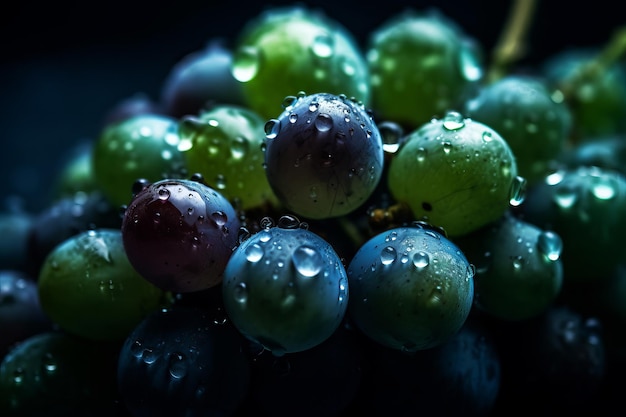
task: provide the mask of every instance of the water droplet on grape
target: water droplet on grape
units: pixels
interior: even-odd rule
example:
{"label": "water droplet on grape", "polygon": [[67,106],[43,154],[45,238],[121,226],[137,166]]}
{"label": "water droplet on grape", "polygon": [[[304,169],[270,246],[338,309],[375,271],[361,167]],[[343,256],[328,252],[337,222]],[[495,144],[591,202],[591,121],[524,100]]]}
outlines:
{"label": "water droplet on grape", "polygon": [[252,263],[256,263],[262,259],[264,255],[264,250],[259,244],[255,243],[247,247],[245,251],[246,257],[247,260]]}
{"label": "water droplet on grape", "polygon": [[509,197],[509,202],[511,206],[516,207],[523,203],[525,199],[527,182],[525,178],[520,176],[516,176],[513,180],[510,190]]}
{"label": "water droplet on grape", "polygon": [[184,355],[180,353],[171,353],[169,360],[169,372],[172,377],[176,379],[180,379],[186,376],[188,369],[188,365],[186,359]]}
{"label": "water droplet on grape", "polygon": [[556,190],[555,194],[553,195],[553,199],[559,207],[564,209],[568,209],[574,206],[578,199],[578,195],[576,191],[573,187],[567,186],[563,186]]}
{"label": "water droplet on grape", "polygon": [[239,303],[246,303],[248,298],[248,293],[246,284],[242,282],[237,284],[234,289],[233,294],[234,299]]}
{"label": "water droplet on grape", "polygon": [[292,261],[297,272],[306,277],[314,277],[319,274],[323,266],[323,261],[322,257],[318,251],[311,247],[306,245],[302,245],[295,249],[292,255]]}
{"label": "water droplet on grape", "polygon": [[425,268],[429,265],[430,261],[430,257],[428,253],[421,251],[414,253],[412,260],[415,267],[420,270]]}
{"label": "water droplet on grape", "polygon": [[544,231],[538,235],[537,246],[539,251],[546,256],[547,259],[551,261],[555,261],[559,259],[562,251],[562,241],[559,235],[551,231]]}
{"label": "water droplet on grape", "polygon": [[277,119],[269,119],[264,126],[264,130],[267,139],[273,139],[277,136],[280,131],[281,127],[281,122]]}
{"label": "water droplet on grape", "polygon": [[320,132],[326,132],[332,129],[333,127],[333,120],[331,116],[325,113],[320,113],[315,119],[314,124],[315,128]]}
{"label": "water droplet on grape", "polygon": [[260,68],[260,58],[258,49],[250,46],[245,46],[236,50],[233,58],[232,73],[233,77],[240,82],[248,82],[255,78]]}
{"label": "water droplet on grape", "polygon": [[328,58],[333,55],[334,47],[334,41],[333,37],[327,34],[323,34],[317,36],[314,40],[311,46],[311,50],[314,55],[321,58]]}
{"label": "water droplet on grape", "polygon": [[461,129],[465,126],[465,122],[463,116],[459,112],[451,111],[444,116],[443,121],[443,127],[447,130],[452,131]]}
{"label": "water droplet on grape", "polygon": [[159,199],[165,201],[169,199],[170,195],[170,191],[166,188],[163,187],[158,189],[157,194]]}
{"label": "water droplet on grape", "polygon": [[397,255],[396,252],[395,248],[391,247],[392,246],[387,246],[381,251],[380,258],[383,265],[388,265],[392,264],[395,260]]}

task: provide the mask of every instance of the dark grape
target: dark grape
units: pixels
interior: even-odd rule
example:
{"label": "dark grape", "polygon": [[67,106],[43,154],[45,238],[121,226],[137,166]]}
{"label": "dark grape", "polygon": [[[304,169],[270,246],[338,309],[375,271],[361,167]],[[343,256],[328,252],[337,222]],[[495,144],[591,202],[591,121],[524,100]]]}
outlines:
{"label": "dark grape", "polygon": [[243,403],[249,388],[250,366],[244,350],[243,339],[229,322],[216,322],[211,314],[203,308],[178,306],[173,308],[154,312],[143,320],[128,336],[122,346],[117,367],[117,381],[121,399],[133,417],[186,416],[231,416]]}
{"label": "dark grape", "polygon": [[358,328],[369,337],[384,346],[406,352],[413,352],[438,346],[451,338],[461,327],[470,313],[474,295],[473,268],[457,246],[439,232],[427,227],[415,225],[391,229],[378,234],[362,245],[351,261],[347,269],[351,294],[349,306],[349,316]]}
{"label": "dark grape", "polygon": [[287,209],[301,216],[313,219],[322,219],[340,216],[354,211],[368,199],[378,184],[382,175],[384,157],[381,135],[375,122],[362,104],[345,96],[326,93],[317,93],[309,95],[290,96],[285,99],[285,110],[275,119],[271,119],[266,126],[267,136],[265,154],[265,162],[267,179],[279,200]]}
{"label": "dark grape", "polygon": [[180,292],[187,292],[207,289],[220,283],[224,269],[237,243],[240,221],[232,205],[222,194],[199,181],[180,179],[169,179],[149,184],[135,195],[125,212],[121,228],[125,250],[132,265],[146,280],[167,291]]}
{"label": "dark grape", "polygon": [[224,271],[223,296],[226,312],[239,331],[252,341],[257,343],[278,356],[288,353],[299,352],[315,347],[331,336],[343,320],[348,305],[349,293],[346,272],[340,258],[331,245],[319,236],[305,227],[294,216],[283,216],[276,225],[267,223],[263,229],[247,238],[237,247]]}

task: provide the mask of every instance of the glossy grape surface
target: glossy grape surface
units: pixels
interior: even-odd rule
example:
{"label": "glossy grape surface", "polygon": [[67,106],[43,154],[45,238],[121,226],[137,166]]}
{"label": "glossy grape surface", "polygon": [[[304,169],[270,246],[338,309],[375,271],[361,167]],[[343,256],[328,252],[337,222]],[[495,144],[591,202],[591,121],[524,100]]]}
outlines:
{"label": "glossy grape surface", "polygon": [[244,349],[243,338],[228,322],[216,322],[209,310],[189,307],[177,307],[158,311],[147,317],[129,333],[121,348],[117,368],[117,384],[121,398],[133,417],[182,416],[232,415],[241,405],[248,391],[250,375],[250,366]]}
{"label": "glossy grape surface", "polygon": [[152,114],[141,114],[115,123],[109,124],[103,129],[97,139],[92,152],[94,176],[99,186],[112,203],[118,206],[127,205],[132,197],[132,186],[138,179],[146,179],[150,181],[156,181],[171,177],[176,177],[186,173],[183,157],[178,149],[178,124],[176,119],[167,116]]}
{"label": "glossy grape surface", "polygon": [[393,16],[370,33],[366,54],[370,74],[372,97],[372,106],[376,111],[379,118],[398,122],[408,130],[412,130],[427,122],[434,117],[443,117],[449,109],[461,108],[462,104],[482,77],[483,68],[479,48],[456,24],[437,11],[423,12],[409,10]]}
{"label": "glossy grape surface", "polygon": [[340,324],[347,310],[349,294],[346,273],[343,264],[331,245],[313,232],[308,230],[293,216],[283,216],[275,226],[268,225],[242,242],[234,252],[224,272],[223,289],[224,306],[228,315],[239,331],[252,341],[258,343],[278,356],[288,353],[303,351],[315,347],[330,337]]}
{"label": "glossy grape surface", "polygon": [[540,180],[553,171],[557,157],[565,147],[571,130],[571,112],[565,101],[554,98],[560,96],[553,94],[544,80],[538,77],[519,75],[511,75],[485,86],[477,96],[466,102],[465,112],[467,116],[492,128],[504,138],[515,156],[518,174],[525,178],[529,184]]}
{"label": "glossy grape surface", "polygon": [[286,99],[286,107],[277,119],[271,119],[266,126],[267,136],[265,154],[265,164],[267,178],[274,192],[286,209],[304,217],[315,219],[323,219],[340,216],[356,210],[373,192],[381,179],[383,168],[383,156],[382,138],[375,122],[363,105],[344,96],[325,93],[317,93],[309,95],[291,96]]}
{"label": "glossy grape surface", "polygon": [[558,234],[550,230],[544,230],[532,224],[506,214],[499,220],[467,236],[455,241],[476,269],[475,280],[475,306],[498,318],[506,320],[524,320],[539,316],[552,305],[560,294],[563,282],[563,266],[560,258],[564,243]]}
{"label": "glossy grape surface", "polygon": [[391,229],[375,236],[362,245],[351,261],[347,269],[351,294],[349,306],[349,316],[367,336],[386,347],[406,352],[413,352],[438,346],[451,338],[463,325],[471,310],[474,294],[473,271],[471,265],[457,246],[440,233],[418,225]]}
{"label": "glossy grape surface", "polygon": [[131,265],[124,250],[121,232],[117,229],[100,229],[86,231],[67,239],[57,246],[47,257],[39,273],[38,290],[41,305],[46,314],[63,329],[81,337],[97,340],[122,340],[135,325],[148,314],[160,307],[165,298],[163,292],[142,278]]}
{"label": "glossy grape surface", "polygon": [[268,204],[279,204],[268,182],[264,168],[264,154],[262,148],[265,137],[264,125],[266,121],[256,113],[244,107],[232,105],[216,105],[201,112],[196,116],[188,116],[181,119],[180,126],[181,143],[179,147],[183,152],[189,172],[201,174],[208,185],[217,190],[242,211]]}
{"label": "glossy grape surface", "polygon": [[416,219],[426,221],[445,230],[450,237],[464,235],[500,218],[511,204],[519,204],[523,199],[522,191],[526,181],[517,175],[517,167],[515,157],[505,139],[489,126],[466,118],[457,112],[450,112],[440,119],[435,119],[409,134],[389,164],[388,186],[394,198],[409,205]]}
{"label": "glossy grape surface", "polygon": [[121,229],[125,250],[132,265],[145,279],[163,290],[177,292],[188,292],[202,290],[215,286],[221,282],[224,269],[237,243],[237,237],[240,221],[232,205],[221,193],[198,181],[179,179],[171,179],[158,181],[148,185],[136,194],[125,212]]}
{"label": "glossy grape surface", "polygon": [[367,65],[358,44],[342,24],[330,18],[319,10],[301,5],[271,8],[251,19],[239,34],[234,50],[233,76],[241,82],[246,105],[266,119],[275,117],[275,111],[286,96],[302,91],[313,93],[322,92],[334,94],[344,94],[369,105],[370,93]]}

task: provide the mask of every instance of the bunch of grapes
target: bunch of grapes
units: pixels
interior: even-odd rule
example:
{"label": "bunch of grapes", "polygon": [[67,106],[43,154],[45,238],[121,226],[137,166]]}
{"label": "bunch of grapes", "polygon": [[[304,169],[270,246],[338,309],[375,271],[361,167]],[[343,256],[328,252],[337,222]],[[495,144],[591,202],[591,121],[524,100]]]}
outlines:
{"label": "bunch of grapes", "polygon": [[80,149],[57,176],[57,194],[40,214],[7,209],[0,218],[0,416],[87,416],[110,417],[209,416],[231,417],[441,415],[501,416],[514,412],[605,413],[621,409],[619,383],[626,368],[626,244],[626,171],[624,165],[626,82],[623,32],[603,50],[555,57],[543,68],[518,68],[511,56],[496,56],[489,68],[480,45],[442,12],[412,10],[389,18],[362,43],[344,25],[318,9],[301,4],[268,8],[250,20],[231,44],[216,41],[180,60],[163,83],[162,96],[120,101],[95,139]]}

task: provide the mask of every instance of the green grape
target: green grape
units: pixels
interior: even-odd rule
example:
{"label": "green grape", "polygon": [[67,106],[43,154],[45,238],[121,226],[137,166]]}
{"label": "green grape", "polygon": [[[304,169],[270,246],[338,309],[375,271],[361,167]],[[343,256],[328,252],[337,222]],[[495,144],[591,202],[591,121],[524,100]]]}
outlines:
{"label": "green grape", "polygon": [[183,157],[179,148],[178,121],[170,117],[152,114],[142,114],[105,126],[97,139],[92,152],[94,176],[97,182],[105,194],[114,205],[127,205],[132,198],[132,186],[138,179],[144,179],[153,182],[170,177],[181,177],[187,174]]}
{"label": "green grape", "polygon": [[278,107],[285,97],[303,91],[311,94],[321,92],[344,95],[355,98],[368,107],[370,99],[370,92],[367,65],[355,39],[342,25],[318,11],[299,6],[270,8],[247,23],[241,32],[234,48],[233,75],[242,85],[245,100],[249,107],[264,118],[268,119],[276,116]]}
{"label": "green grape", "polygon": [[445,230],[450,237],[464,235],[500,218],[510,207],[521,203],[526,181],[518,175],[515,158],[508,144],[495,130],[484,124],[465,118],[458,112],[449,112],[443,119],[435,119],[409,134],[389,164],[388,183],[389,189],[396,200],[408,204],[417,219],[426,221]]}
{"label": "green grape", "polygon": [[543,73],[549,85],[562,91],[573,115],[573,135],[576,140],[591,140],[596,137],[626,132],[626,119],[625,115],[626,101],[626,71],[623,64],[601,65],[594,62],[598,52],[593,49],[570,49],[553,56],[544,63]]}
{"label": "green grape", "polygon": [[278,205],[278,202],[267,180],[263,164],[264,158],[262,147],[265,136],[264,126],[266,121],[256,113],[248,109],[232,105],[218,105],[200,113],[199,117],[191,116],[184,117],[180,123],[180,131],[181,143],[179,147],[183,152],[188,169],[192,173],[198,173],[202,175],[207,184],[216,189],[240,209],[245,210],[267,204]]}
{"label": "green grape", "polygon": [[530,188],[524,203],[518,208],[526,220],[544,229],[550,229],[559,234],[563,241],[564,247],[562,258],[565,282],[575,283],[594,282],[605,279],[613,273],[615,267],[624,260],[624,248],[623,237],[626,233],[626,179],[623,174],[613,170],[590,166],[582,166],[558,171],[550,175],[543,181]]}
{"label": "green grape", "polygon": [[144,279],[131,265],[124,250],[121,231],[116,229],[100,229],[86,231],[69,238],[55,247],[47,257],[40,271],[38,283],[40,302],[43,310],[59,327],[75,335],[94,340],[121,340],[148,314],[160,307],[164,297],[164,292]]}
{"label": "green grape", "polygon": [[498,132],[508,143],[515,156],[519,174],[525,178],[529,185],[543,178],[553,170],[555,160],[565,147],[571,128],[571,112],[564,102],[554,98],[544,81],[540,78],[526,75],[509,75],[483,88],[477,96],[466,102],[465,115],[489,126]]}
{"label": "green grape", "polygon": [[467,258],[475,267],[475,305],[482,310],[498,318],[508,320],[525,320],[540,315],[550,307],[560,293],[563,279],[563,269],[560,257],[562,249],[562,241],[559,235],[549,230],[543,230],[534,225],[507,214],[499,220],[455,241]]}
{"label": "green grape", "polygon": [[481,51],[477,44],[462,32],[457,25],[434,9],[429,13],[420,13],[409,11],[392,17],[371,34],[366,52],[367,61],[371,78],[372,106],[381,118],[399,123],[411,130],[427,122],[434,117],[442,117],[447,110],[459,107],[483,75]]}
{"label": "green grape", "polygon": [[83,192],[88,193],[94,191],[100,190],[95,177],[92,160],[92,141],[80,143],[73,151],[61,167],[56,179],[54,193],[53,197],[60,198],[71,196],[78,192]]}

